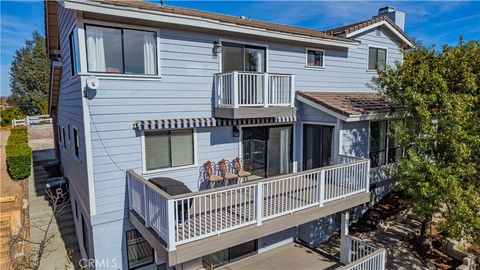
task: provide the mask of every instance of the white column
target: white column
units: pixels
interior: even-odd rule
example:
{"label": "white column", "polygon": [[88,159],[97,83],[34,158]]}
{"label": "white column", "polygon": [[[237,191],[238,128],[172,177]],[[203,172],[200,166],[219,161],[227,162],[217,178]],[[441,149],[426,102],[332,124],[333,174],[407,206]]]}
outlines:
{"label": "white column", "polygon": [[262,225],[263,213],[263,182],[261,182],[257,184],[255,204],[256,210],[256,216],[257,226],[258,226]]}
{"label": "white column", "polygon": [[350,263],[350,247],[351,249],[350,243],[350,239],[346,236],[348,236],[349,214],[349,211],[345,211],[341,213],[341,230],[340,228],[341,241],[340,262],[344,264],[346,264]]}
{"label": "white column", "polygon": [[268,81],[269,81],[269,75],[268,73],[264,73],[263,76],[263,91],[264,107],[268,107],[269,103],[269,97],[271,93],[270,92]]}
{"label": "white column", "polygon": [[174,206],[175,208],[175,204],[173,200],[167,200],[167,211],[168,241],[167,240],[168,251],[172,251],[176,250],[175,227],[176,222],[175,211]]}
{"label": "white column", "polygon": [[239,91],[238,84],[238,72],[234,71],[233,73],[232,84],[233,84],[231,89],[233,90],[233,106],[234,108],[238,108]]}

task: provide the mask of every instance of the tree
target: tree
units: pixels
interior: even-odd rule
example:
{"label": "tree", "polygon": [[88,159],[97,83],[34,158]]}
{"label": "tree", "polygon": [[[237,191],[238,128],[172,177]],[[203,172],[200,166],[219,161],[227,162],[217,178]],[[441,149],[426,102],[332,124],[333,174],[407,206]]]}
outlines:
{"label": "tree", "polygon": [[10,79],[11,95],[9,99],[9,103],[18,107],[26,114],[31,115],[40,113],[39,107],[39,103],[48,98],[49,74],[49,62],[46,51],[45,42],[45,38],[35,31],[32,35],[32,39],[25,42],[25,47],[16,51],[15,56],[11,64],[10,71]]}
{"label": "tree", "polygon": [[461,38],[457,46],[445,46],[439,51],[419,45],[406,54],[402,63],[396,63],[395,67],[379,72],[373,83],[380,92],[397,104],[402,104],[409,116],[409,120],[394,126],[395,133],[398,137],[402,146],[407,147],[407,155],[399,161],[395,176],[399,179],[400,187],[407,195],[407,201],[422,221],[421,232],[422,243],[426,250],[431,250],[431,226],[433,221],[441,234],[448,237],[465,239],[474,243],[480,243],[480,42],[472,41],[465,43]]}

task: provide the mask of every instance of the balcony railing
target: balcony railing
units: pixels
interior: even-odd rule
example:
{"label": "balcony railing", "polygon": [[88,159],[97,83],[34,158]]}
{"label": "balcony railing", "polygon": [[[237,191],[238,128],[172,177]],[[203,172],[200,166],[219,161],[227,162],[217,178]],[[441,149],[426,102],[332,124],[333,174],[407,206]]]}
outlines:
{"label": "balcony railing", "polygon": [[225,108],[235,108],[253,106],[260,107],[283,106],[289,106],[293,107],[294,91],[294,75],[286,74],[239,72],[235,72],[215,74],[216,103],[218,107]]}
{"label": "balcony railing", "polygon": [[384,270],[386,261],[386,249],[376,247],[368,244],[363,241],[352,236],[346,235],[347,238],[346,245],[341,247],[346,249],[348,253],[348,264],[342,267],[338,268],[338,270],[361,270],[365,269],[380,270]]}
{"label": "balcony railing", "polygon": [[177,245],[183,244],[254,224],[261,226],[263,221],[312,207],[322,207],[324,203],[343,198],[357,193],[369,191],[369,159],[362,159],[347,163],[330,166],[293,174],[270,178],[186,194],[173,196],[166,193],[132,170],[128,171],[127,176],[129,188],[129,208],[142,218],[147,228],[152,228],[167,244],[168,251],[175,250]]}

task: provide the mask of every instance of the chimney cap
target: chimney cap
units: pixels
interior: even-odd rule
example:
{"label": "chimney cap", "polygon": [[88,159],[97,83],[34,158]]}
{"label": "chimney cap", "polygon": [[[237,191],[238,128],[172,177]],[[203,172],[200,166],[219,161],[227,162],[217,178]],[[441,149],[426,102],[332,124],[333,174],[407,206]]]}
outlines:
{"label": "chimney cap", "polygon": [[384,14],[395,11],[395,7],[391,6],[387,6],[380,8],[378,12],[379,15]]}

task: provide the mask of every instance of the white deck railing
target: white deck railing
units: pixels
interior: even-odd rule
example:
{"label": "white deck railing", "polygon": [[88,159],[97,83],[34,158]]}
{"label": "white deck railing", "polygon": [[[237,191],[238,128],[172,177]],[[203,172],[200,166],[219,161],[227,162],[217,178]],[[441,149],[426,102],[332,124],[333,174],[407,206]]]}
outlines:
{"label": "white deck railing", "polygon": [[347,163],[320,168],[298,173],[270,178],[191,193],[173,196],[169,195],[132,170],[128,171],[127,176],[129,188],[129,208],[143,219],[146,227],[152,228],[167,244],[168,250],[174,250],[177,245],[193,241],[254,224],[261,226],[263,221],[311,207],[321,207],[327,202],[342,198],[356,193],[369,191],[368,174],[369,160],[362,159]]}
{"label": "white deck railing", "polygon": [[349,263],[343,267],[337,268],[340,270],[384,270],[386,261],[386,250],[382,248],[375,247],[366,243],[362,240],[356,238],[346,234],[348,241],[346,242],[348,251],[348,259]]}
{"label": "white deck railing", "polygon": [[294,92],[294,75],[285,74],[238,72],[227,73],[220,73],[215,75],[216,103],[218,107],[231,108],[254,106],[260,107],[279,106],[293,106]]}

